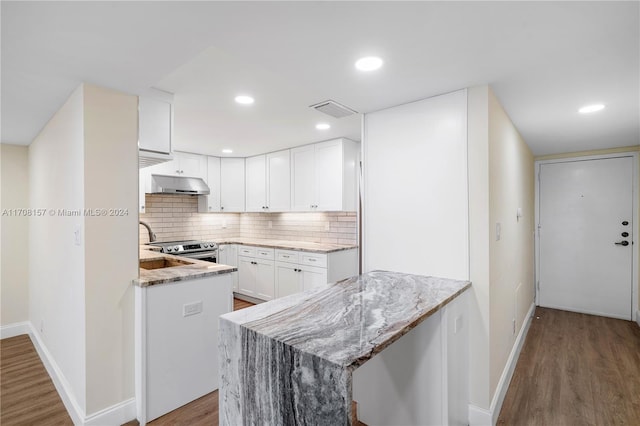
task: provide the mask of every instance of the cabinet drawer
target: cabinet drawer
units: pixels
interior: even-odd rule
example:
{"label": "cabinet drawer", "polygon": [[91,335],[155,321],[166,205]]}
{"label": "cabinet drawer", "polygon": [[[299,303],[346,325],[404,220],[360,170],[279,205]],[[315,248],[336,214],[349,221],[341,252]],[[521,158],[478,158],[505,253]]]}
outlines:
{"label": "cabinet drawer", "polygon": [[293,251],[280,250],[276,250],[276,260],[278,261],[292,263],[299,263],[299,257],[300,253]]}
{"label": "cabinet drawer", "polygon": [[255,248],[256,257],[259,258],[271,260],[274,260],[274,249],[270,248],[263,248],[257,247],[259,248]]}
{"label": "cabinet drawer", "polygon": [[301,253],[300,258],[300,263],[306,265],[327,268],[327,257],[325,254],[321,254]]}
{"label": "cabinet drawer", "polygon": [[244,246],[239,246],[238,251],[238,255],[241,256],[256,257],[256,247]]}

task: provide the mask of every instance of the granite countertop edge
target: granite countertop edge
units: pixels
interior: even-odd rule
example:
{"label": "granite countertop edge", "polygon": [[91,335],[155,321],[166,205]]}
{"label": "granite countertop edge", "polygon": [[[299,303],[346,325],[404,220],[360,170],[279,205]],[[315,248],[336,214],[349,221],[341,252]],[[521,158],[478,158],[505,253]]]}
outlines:
{"label": "granite countertop edge", "polygon": [[[336,252],[358,248],[358,245],[349,245],[329,244],[305,242],[301,242],[282,240],[267,240],[244,238],[228,238],[224,239],[216,239],[215,242],[219,244],[236,244],[268,248],[303,251],[307,252],[324,254],[329,253]],[[309,245],[315,245],[318,247],[309,247]]]}
{"label": "granite countertop edge", "polygon": [[236,267],[208,262],[160,253],[152,250],[141,249],[139,253],[140,260],[145,260],[176,259],[193,263],[189,265],[147,270],[140,268],[140,276],[133,280],[133,284],[140,287],[146,287],[161,284],[177,282],[229,273],[237,271]]}

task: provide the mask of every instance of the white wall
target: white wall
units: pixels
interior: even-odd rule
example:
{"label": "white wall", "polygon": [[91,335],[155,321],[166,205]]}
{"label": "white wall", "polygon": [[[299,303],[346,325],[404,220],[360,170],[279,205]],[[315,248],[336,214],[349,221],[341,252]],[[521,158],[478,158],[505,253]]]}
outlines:
{"label": "white wall", "polygon": [[[28,320],[28,228],[29,218],[25,215],[19,215],[3,214],[1,220],[1,261],[0,298],[1,302],[0,311],[0,325],[4,326]],[[28,147],[2,144],[0,152],[1,164],[1,192],[0,211],[7,209],[28,209],[29,202]]]}
{"label": "white wall", "polygon": [[85,84],[84,89],[84,198],[85,208],[96,209],[119,209],[122,215],[85,217],[85,291],[87,414],[92,413],[134,397],[134,298],[132,280],[138,276],[138,225],[137,204],[138,196],[137,97]]}
{"label": "white wall", "polygon": [[[76,90],[29,147],[30,207],[47,209],[47,215],[31,218],[29,224],[29,318],[62,375],[61,379],[78,418],[82,419],[134,397],[134,299],[132,281],[138,276],[137,161],[137,97],[84,84]],[[85,212],[106,209],[107,216],[96,216]],[[123,215],[111,215],[113,209],[121,210]],[[65,215],[62,210],[76,213]]]}
{"label": "white wall", "polygon": [[490,379],[490,274],[489,251],[490,228],[489,209],[489,138],[488,85],[468,88],[468,161],[469,183],[469,222],[471,295],[469,304],[470,312],[470,340],[469,389],[470,404],[488,411],[492,397],[489,393]]}
{"label": "white wall", "polygon": [[[81,87],[76,90],[35,139],[29,147],[30,208],[45,208],[55,214],[29,218],[29,318],[63,374],[71,395],[81,409],[85,409],[85,291],[84,286],[85,266],[83,237],[84,233],[84,221],[82,217],[57,215],[57,209],[82,209],[84,205],[84,146],[83,123],[83,91]],[[75,245],[75,231],[80,231],[81,245]]]}
{"label": "white wall", "polygon": [[365,271],[380,269],[460,279],[469,279],[467,157],[467,121],[466,112],[467,96],[464,90],[368,114],[364,118],[363,156],[364,166],[363,250]]}

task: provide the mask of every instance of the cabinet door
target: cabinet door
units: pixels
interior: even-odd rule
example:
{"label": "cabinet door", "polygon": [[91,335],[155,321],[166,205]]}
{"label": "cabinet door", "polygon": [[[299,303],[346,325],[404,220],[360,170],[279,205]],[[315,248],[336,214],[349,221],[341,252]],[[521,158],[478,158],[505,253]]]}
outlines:
{"label": "cabinet door", "polygon": [[220,185],[221,203],[220,210],[223,212],[244,212],[245,208],[245,162],[244,158],[221,158],[220,163]]}
{"label": "cabinet door", "polygon": [[256,287],[256,275],[257,267],[256,260],[252,258],[244,257],[239,256],[238,259],[238,292],[250,296],[256,296],[255,285]]}
{"label": "cabinet door", "polygon": [[267,203],[268,211],[272,211],[276,212],[287,211],[291,210],[291,178],[290,155],[290,150],[285,150],[279,152],[271,153],[266,156],[267,192]]}
{"label": "cabinet door", "polygon": [[316,198],[315,203],[317,211],[337,211],[342,210],[343,180],[342,142],[339,140],[315,144],[315,150]]}
{"label": "cabinet door", "polygon": [[327,269],[323,268],[318,268],[299,265],[299,269],[301,270],[302,278],[302,287],[304,291],[323,286],[327,286]]}
{"label": "cabinet door", "polygon": [[144,168],[139,170],[139,203],[138,207],[139,209],[139,213],[146,213],[146,194],[148,190],[147,185],[148,187],[148,182],[150,178],[150,175],[146,168]]}
{"label": "cabinet door", "polygon": [[266,201],[266,155],[260,155],[258,156],[246,158],[246,211],[249,212],[262,212],[266,211],[267,202]]}
{"label": "cabinet door", "polygon": [[298,268],[295,264],[276,262],[275,265],[275,297],[278,298],[297,293],[302,291],[301,273],[298,272]]}
{"label": "cabinet door", "polygon": [[178,152],[174,152],[174,156],[176,159],[178,167],[178,175],[185,177],[197,177],[206,180],[207,178],[207,160],[206,156],[195,154]]}
{"label": "cabinet door", "polygon": [[171,153],[171,104],[167,102],[152,98],[146,97],[139,97],[139,148],[149,151],[168,154]]}
{"label": "cabinet door", "polygon": [[[237,245],[227,245],[227,265],[238,267]],[[238,291],[239,287],[239,281],[238,272],[234,272],[230,274],[232,275],[233,289],[234,291]]]}
{"label": "cabinet door", "polygon": [[210,156],[206,158],[207,164],[207,177],[205,180],[210,189],[210,194],[205,196],[206,195],[199,196],[198,205],[198,211],[201,213],[212,212],[216,212],[220,211],[220,157],[212,157]]}
{"label": "cabinet door", "polygon": [[274,262],[260,259],[254,259],[257,269],[256,276],[255,293],[256,297],[266,301],[274,299],[275,289]]}
{"label": "cabinet door", "polygon": [[315,168],[315,150],[314,145],[309,145],[298,148],[291,149],[291,209],[295,211],[308,211],[313,210],[313,205],[315,205],[315,181],[316,177]]}

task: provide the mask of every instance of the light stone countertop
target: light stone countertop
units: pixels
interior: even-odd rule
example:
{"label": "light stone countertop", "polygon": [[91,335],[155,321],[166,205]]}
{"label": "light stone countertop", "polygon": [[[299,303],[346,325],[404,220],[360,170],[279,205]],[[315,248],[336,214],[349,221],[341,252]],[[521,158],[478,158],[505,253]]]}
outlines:
{"label": "light stone countertop", "polygon": [[231,238],[213,239],[219,244],[238,244],[269,248],[292,250],[297,250],[316,253],[328,253],[358,248],[358,245],[346,245],[319,243],[281,240],[267,239],[247,238],[235,237]]}
{"label": "light stone countertop", "polygon": [[167,259],[172,259],[181,262],[188,262],[188,265],[169,267],[149,270],[140,268],[140,274],[138,279],[133,281],[135,285],[142,287],[166,283],[182,281],[238,271],[236,267],[208,262],[160,253],[156,251],[146,249],[143,245],[139,252],[139,259],[149,261]]}
{"label": "light stone countertop", "polygon": [[289,296],[223,315],[221,318],[240,325],[245,328],[346,368],[355,368],[387,347],[471,286],[470,282],[449,279],[383,271],[374,271],[317,289]]}
{"label": "light stone countertop", "polygon": [[383,271],[374,271],[320,288],[282,298],[220,316],[219,361],[221,376],[219,396],[221,425],[250,424],[263,424],[267,421],[273,424],[351,424],[352,396],[352,373],[357,368],[424,321],[469,288],[471,282]]}

